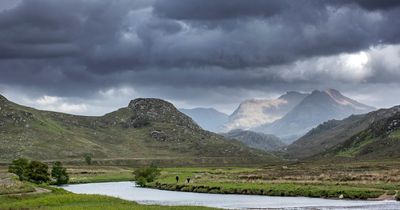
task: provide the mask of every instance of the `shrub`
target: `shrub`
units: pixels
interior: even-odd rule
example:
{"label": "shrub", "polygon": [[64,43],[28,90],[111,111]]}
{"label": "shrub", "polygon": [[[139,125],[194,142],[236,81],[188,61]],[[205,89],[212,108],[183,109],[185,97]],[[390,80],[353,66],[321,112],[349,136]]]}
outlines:
{"label": "shrub", "polygon": [[84,158],[86,163],[88,164],[86,165],[91,165],[92,163],[92,158],[90,154],[85,154]]}
{"label": "shrub", "polygon": [[160,171],[156,166],[152,165],[149,167],[145,167],[139,168],[134,171],[135,179],[138,185],[143,187],[144,186],[149,182],[153,182],[160,174]]}
{"label": "shrub", "polygon": [[67,184],[69,180],[69,176],[66,170],[67,169],[62,166],[61,162],[58,161],[54,163],[52,168],[51,175],[56,181],[56,184],[59,185],[63,184]]}
{"label": "shrub", "polygon": [[23,181],[28,180],[28,178],[27,169],[29,164],[29,160],[28,160],[24,158],[20,158],[12,161],[11,165],[9,167],[8,172],[16,174],[19,178],[19,180]]}
{"label": "shrub", "polygon": [[48,166],[45,164],[41,162],[37,161],[31,161],[28,166],[27,169],[27,174],[29,178],[29,181],[36,183],[44,183],[50,181],[50,175],[48,171]]}
{"label": "shrub", "polygon": [[145,187],[147,182],[145,178],[144,177],[140,177],[136,179],[134,180],[136,180],[136,184],[140,186],[141,187]]}

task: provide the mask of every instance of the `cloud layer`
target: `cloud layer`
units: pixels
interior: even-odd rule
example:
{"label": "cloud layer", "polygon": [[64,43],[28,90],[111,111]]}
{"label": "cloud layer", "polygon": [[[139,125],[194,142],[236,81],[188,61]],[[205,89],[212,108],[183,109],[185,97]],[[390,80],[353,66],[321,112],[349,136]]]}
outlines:
{"label": "cloud layer", "polygon": [[[384,87],[388,83],[395,85],[400,77],[399,69],[400,19],[400,2],[395,0],[352,0],[348,1],[278,0],[265,1],[261,0],[246,1],[240,0],[117,0],[105,1],[83,0],[23,0],[18,3],[5,1],[0,6],[0,91],[15,97],[29,89],[29,101],[36,101],[46,96],[64,98],[56,104],[84,105],[87,109],[76,109],[69,112],[89,112],[95,114],[102,113],[106,109],[94,105],[104,91],[129,88],[135,90],[132,96],[150,96],[164,98],[185,106],[204,105],[217,106],[227,110],[243,98],[271,96],[290,89],[307,91],[316,88],[336,87],[350,93],[354,90],[364,91],[369,88]],[[114,107],[123,103],[119,102],[107,106]],[[37,106],[47,108],[42,104],[36,103]]]}

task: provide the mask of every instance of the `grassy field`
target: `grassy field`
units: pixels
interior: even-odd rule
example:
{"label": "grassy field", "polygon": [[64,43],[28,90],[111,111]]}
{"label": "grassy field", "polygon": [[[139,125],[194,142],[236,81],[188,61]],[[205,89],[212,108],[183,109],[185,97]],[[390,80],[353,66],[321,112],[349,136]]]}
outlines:
{"label": "grassy field", "polygon": [[[283,165],[275,165],[255,167],[197,167],[187,168],[183,167],[173,168],[162,168],[162,173],[158,180],[147,185],[150,187],[167,190],[216,193],[252,194],[278,196],[297,196],[318,197],[337,198],[341,196],[348,199],[364,199],[377,198],[385,194],[385,199],[389,199],[394,198],[397,190],[400,190],[400,162],[396,161],[387,161],[385,162],[372,162],[344,163],[333,164],[325,163],[294,163]],[[125,167],[89,166],[69,166],[68,170],[71,176],[71,183],[81,183],[115,181],[129,181],[134,179],[132,174],[133,168]],[[176,175],[180,177],[178,184],[175,179]],[[190,178],[190,183],[186,184],[186,178]]]}
{"label": "grassy field", "polygon": [[[36,185],[31,183],[18,181],[14,175],[7,173],[4,168],[0,168],[0,209],[55,209],[68,210],[105,209],[116,210],[120,209],[151,210],[165,209],[170,210],[202,210],[210,209],[212,208],[185,206],[175,206],[171,207],[152,205],[141,205],[133,202],[111,197],[98,195],[84,195],[71,193],[59,188],[56,188],[45,185]],[[110,167],[93,167],[89,170],[94,173],[86,173],[86,178],[81,174],[71,174],[73,179],[77,182],[118,181],[132,179],[132,175],[131,171],[127,172],[126,169]],[[79,171],[86,171],[82,169],[71,168],[70,171],[78,170]],[[37,188],[43,189],[41,194],[34,190],[39,189]]]}
{"label": "grassy field", "polygon": [[84,166],[86,167],[78,166],[67,166],[69,175],[70,175],[70,179],[69,183],[73,184],[86,183],[106,182],[121,181],[133,181],[134,177],[132,173],[134,169],[126,167],[104,166]]}
{"label": "grassy field", "polygon": [[[276,196],[299,196],[316,197],[337,198],[341,196],[348,199],[366,199],[377,198],[383,195],[385,199],[394,199],[396,193],[400,188],[399,176],[400,172],[398,162],[387,162],[383,163],[373,162],[366,162],[362,163],[347,163],[331,165],[327,164],[290,164],[283,166],[270,166],[254,168],[163,168],[161,177],[155,182],[148,184],[149,187],[167,190],[215,193],[254,194]],[[178,184],[175,179],[176,175],[180,177]],[[188,177],[191,179],[190,183],[185,183]]]}
{"label": "grassy field", "polygon": [[[255,167],[195,167],[161,168],[162,173],[156,182],[150,183],[149,187],[167,190],[216,193],[254,194],[276,196],[299,196],[316,197],[337,198],[341,196],[348,199],[366,199],[377,198],[394,199],[400,187],[400,161],[387,161],[385,162],[366,162],[333,164],[325,163],[296,163]],[[91,195],[78,195],[58,189],[52,192],[33,195],[25,195],[15,196],[7,195],[0,196],[0,209],[17,208],[27,208],[32,209],[46,207],[46,209],[167,209],[206,209],[198,207],[173,207],[145,206],[135,203],[105,196]],[[83,183],[133,180],[133,168],[112,166],[95,166],[67,166],[70,175],[71,183]],[[35,185],[19,182],[14,178],[15,188],[8,188],[8,192],[3,189],[2,194],[7,194],[21,192],[31,192]],[[5,174],[6,169],[0,167],[0,174]],[[178,184],[175,179],[177,175],[180,178]],[[186,178],[190,178],[190,183],[186,183]],[[8,179],[3,177],[3,181]]]}

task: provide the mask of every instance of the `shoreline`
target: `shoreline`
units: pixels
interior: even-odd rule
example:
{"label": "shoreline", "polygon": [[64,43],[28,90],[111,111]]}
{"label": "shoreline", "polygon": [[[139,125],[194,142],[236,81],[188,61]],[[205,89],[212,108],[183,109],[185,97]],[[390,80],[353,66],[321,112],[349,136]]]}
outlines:
{"label": "shoreline", "polygon": [[[161,183],[150,183],[145,186],[145,188],[163,190],[169,191],[186,192],[199,193],[222,194],[249,195],[271,196],[278,197],[296,197],[317,198],[339,200],[349,200],[372,201],[383,201],[387,200],[394,201],[399,201],[396,199],[396,195],[387,195],[387,192],[382,191],[382,194],[375,194],[376,196],[356,198],[352,197],[348,197],[344,196],[349,192],[344,191],[338,196],[310,196],[307,192],[304,194],[298,194],[288,193],[284,191],[276,192],[277,191],[272,192],[267,190],[257,189],[245,189],[241,188],[231,189],[227,189],[223,187],[202,185],[173,184]],[[340,198],[342,194],[344,198]]]}

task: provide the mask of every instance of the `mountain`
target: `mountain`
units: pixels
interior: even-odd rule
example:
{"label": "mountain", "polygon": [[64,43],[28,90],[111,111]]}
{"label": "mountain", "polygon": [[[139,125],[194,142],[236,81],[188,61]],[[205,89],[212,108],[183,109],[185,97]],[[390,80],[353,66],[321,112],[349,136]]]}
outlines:
{"label": "mountain", "polygon": [[276,99],[253,99],[247,100],[241,103],[237,109],[229,116],[229,120],[223,127],[223,131],[228,131],[236,129],[250,129],[261,125],[267,123],[271,123],[281,118],[308,95],[294,91],[290,91]]}
{"label": "mountain", "polygon": [[379,110],[362,115],[352,116],[343,120],[330,121],[320,125],[292,144],[287,149],[289,156],[299,158],[304,158],[313,156],[318,158],[325,157],[345,157],[369,159],[396,158],[400,157],[400,105],[392,108]]}
{"label": "mountain", "polygon": [[219,135],[203,130],[189,117],[181,113],[170,103],[159,99],[143,98],[132,100],[128,106],[100,117],[79,116],[54,112],[42,111],[18,105],[9,101],[3,97],[0,97],[0,161],[8,161],[18,157],[24,157],[42,160],[66,160],[70,161],[81,160],[85,154],[91,154],[95,160],[102,162],[111,161],[128,164],[152,162],[183,165],[188,164],[252,163],[262,161],[275,160],[272,156],[257,150],[251,149],[239,142],[228,140]]}
{"label": "mountain", "polygon": [[180,109],[178,110],[190,117],[198,124],[204,129],[210,131],[215,132],[219,132],[219,129],[220,131],[222,125],[228,121],[228,115],[224,113],[220,112],[213,108],[195,108],[191,109]]}
{"label": "mountain", "polygon": [[342,95],[339,91],[333,89],[329,89],[325,91],[314,90],[311,94],[307,96],[296,106],[284,116],[280,119],[272,123],[263,125],[253,130],[260,132],[269,133],[276,135],[282,139],[285,139],[285,143],[292,143],[297,138],[303,135],[321,123],[333,119],[342,119],[353,114],[360,114],[369,112],[375,109],[375,108],[365,105]]}
{"label": "mountain", "polygon": [[273,135],[269,135],[261,133],[258,133],[253,131],[236,129],[222,135],[226,137],[226,138],[235,139],[239,141],[252,148],[255,148],[260,149],[266,151],[275,151],[280,149],[287,145],[282,142],[281,142],[279,138]]}

